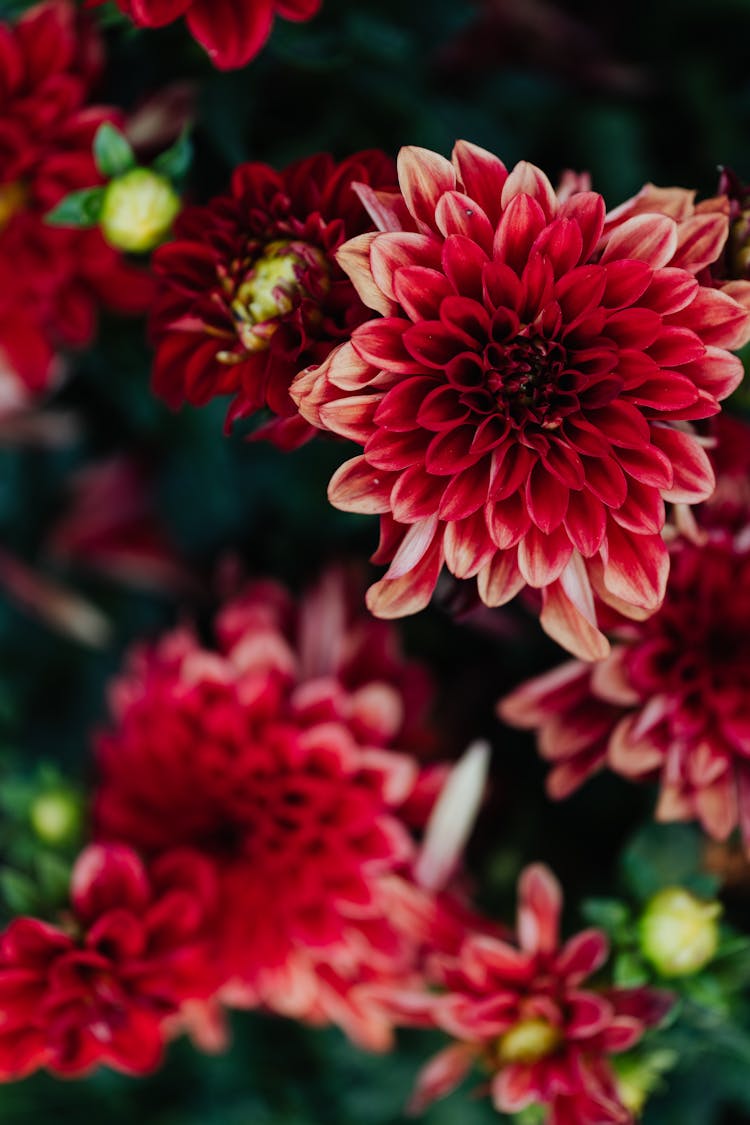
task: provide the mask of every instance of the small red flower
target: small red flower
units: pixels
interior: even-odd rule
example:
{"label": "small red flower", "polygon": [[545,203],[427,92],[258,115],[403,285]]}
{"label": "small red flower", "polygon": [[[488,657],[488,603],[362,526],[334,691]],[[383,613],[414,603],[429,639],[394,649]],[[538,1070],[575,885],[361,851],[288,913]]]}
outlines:
{"label": "small red flower", "polygon": [[[300,375],[291,390],[304,418],[362,445],[363,452],[337,470],[328,497],[341,509],[381,515],[382,541],[373,561],[390,564],[387,573],[369,592],[369,609],[386,618],[414,612],[427,605],[444,564],[458,579],[476,578],[483,602],[501,606],[526,586],[542,591],[542,625],[555,639],[586,660],[605,657],[609,645],[597,626],[593,593],[632,617],[654,612],[663,599],[669,557],[661,537],[665,500],[696,503],[715,487],[710,463],[691,431],[690,421],[712,415],[742,377],[742,364],[728,351],[748,339],[750,315],[731,295],[698,282],[690,245],[680,246],[678,222],[656,211],[636,215],[608,230],[602,196],[583,190],[560,202],[544,174],[526,162],[509,173],[495,156],[459,141],[451,163],[425,150],[406,148],[399,157],[400,199],[360,189],[381,233],[365,234],[342,247],[338,256],[366,303],[383,316],[363,325],[319,367]],[[727,215],[717,215],[713,250],[718,255],[727,231]]]}
{"label": "small red flower", "polygon": [[413,972],[415,951],[409,873],[417,848],[406,823],[423,818],[430,805],[420,798],[425,787],[432,793],[431,773],[400,747],[421,702],[423,676],[400,659],[389,628],[363,617],[349,618],[339,579],[330,576],[297,610],[283,589],[269,582],[254,583],[223,607],[214,624],[219,648],[209,651],[185,628],[164,638],[153,650],[138,653],[113,691],[114,728],[99,738],[100,787],[95,804],[98,836],[127,842],[152,855],[179,844],[196,848],[215,865],[223,896],[222,950],[229,984],[223,996],[232,1005],[265,1005],[281,1013],[318,1022],[336,1022],[370,1048],[388,1045],[391,1024],[371,991],[375,984]]}
{"label": "small red flower", "polygon": [[322,0],[116,0],[118,6],[137,26],[152,28],[164,26],[184,17],[190,32],[206,51],[213,64],[220,69],[232,69],[244,66],[259,53],[269,37],[275,16],[297,22],[309,20],[319,11]]}
{"label": "small red flower", "polygon": [[373,227],[352,185],[357,181],[381,188],[395,181],[393,162],[377,151],[360,152],[338,165],[325,153],[297,162],[280,173],[263,164],[246,164],[235,170],[229,193],[216,198],[206,207],[188,209],[177,221],[174,241],[162,247],[153,258],[162,289],[150,325],[156,349],[153,386],[156,392],[175,408],[186,401],[199,406],[219,395],[233,395],[227,423],[266,408],[278,417],[262,431],[284,448],[295,447],[315,432],[300,416],[287,391],[294,376],[308,365],[318,363],[370,315],[334,257],[343,241]]}
{"label": "small red flower", "polygon": [[608,659],[593,668],[574,660],[521,686],[500,703],[500,714],[508,723],[537,730],[540,754],[553,765],[548,781],[549,794],[560,799],[574,791],[588,776],[605,766],[634,781],[660,781],[661,796],[656,815],[661,820],[699,819],[709,835],[722,840],[739,824],[750,849],[750,492],[747,475],[750,432],[746,426],[723,417],[715,459],[719,474],[715,497],[698,511],[697,537],[678,536],[671,545],[671,572],[664,604],[652,618],[638,623],[615,619],[613,633],[616,642]]}
{"label": "small red flower", "polygon": [[101,122],[118,119],[114,109],[88,104],[89,90],[100,66],[101,46],[88,25],[77,16],[74,6],[62,0],[51,0],[27,11],[15,24],[0,23],[0,323],[0,411],[22,404],[26,397],[45,391],[60,372],[59,349],[88,345],[94,335],[99,305],[126,313],[144,312],[152,294],[147,273],[128,264],[105,242],[98,230],[59,229],[45,223],[45,216],[66,194],[102,182],[91,157],[92,140]]}
{"label": "small red flower", "polygon": [[179,1011],[184,1000],[207,997],[217,985],[207,937],[209,917],[215,906],[215,886],[211,869],[200,856],[184,851],[163,855],[148,871],[129,848],[92,845],[80,855],[71,877],[71,911],[57,927],[30,917],[16,918],[0,937],[0,1080],[19,1079],[42,1067],[65,1077],[83,1075],[102,1063],[133,1075],[154,1071],[161,1061],[165,1038],[164,1021]]}
{"label": "small red flower", "polygon": [[584,931],[560,946],[561,889],[548,868],[537,865],[526,868],[520,879],[517,938],[514,943],[480,931],[465,937],[457,956],[438,954],[433,958],[432,974],[441,991],[430,1002],[432,1024],[448,1032],[457,1042],[436,1056],[427,1066],[418,1081],[412,1105],[418,1110],[450,1092],[477,1062],[490,1072],[492,1100],[499,1111],[513,1114],[535,1103],[548,1106],[547,1125],[628,1125],[634,1120],[619,1100],[608,1056],[627,1050],[640,1040],[648,1026],[660,1021],[672,1002],[666,995],[643,989],[593,989],[584,982],[604,964],[608,954],[607,938],[598,930]]}

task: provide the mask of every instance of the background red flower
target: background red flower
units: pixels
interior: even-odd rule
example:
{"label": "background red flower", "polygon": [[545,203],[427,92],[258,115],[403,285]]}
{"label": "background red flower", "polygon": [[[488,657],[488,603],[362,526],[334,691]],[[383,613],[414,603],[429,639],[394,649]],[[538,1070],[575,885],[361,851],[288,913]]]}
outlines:
{"label": "background red flower", "polygon": [[15,918],[0,937],[0,997],[3,1015],[0,1031],[0,1079],[18,1079],[41,1067],[66,1077],[84,1075],[102,1063],[130,1074],[145,1074],[160,1065],[165,1039],[164,1021],[179,1012],[184,1000],[207,997],[217,987],[216,964],[211,954],[210,925],[216,905],[216,889],[211,868],[198,854],[176,851],[162,855],[147,871],[133,850],[112,845],[91,845],[79,856],[71,879],[71,912],[56,926],[28,917]]}
{"label": "background red flower", "polygon": [[267,408],[276,418],[261,431],[283,448],[295,447],[315,432],[299,415],[287,391],[294,376],[309,364],[319,363],[369,315],[334,256],[341,243],[373,225],[352,186],[356,181],[384,188],[396,179],[392,162],[380,152],[360,152],[337,165],[326,153],[302,160],[279,172],[263,164],[244,164],[235,171],[229,193],[215,198],[208,206],[186,210],[176,224],[174,241],[157,251],[153,264],[162,284],[151,320],[151,334],[156,347],[153,389],[175,408],[186,401],[200,406],[216,396],[233,395],[227,423]]}

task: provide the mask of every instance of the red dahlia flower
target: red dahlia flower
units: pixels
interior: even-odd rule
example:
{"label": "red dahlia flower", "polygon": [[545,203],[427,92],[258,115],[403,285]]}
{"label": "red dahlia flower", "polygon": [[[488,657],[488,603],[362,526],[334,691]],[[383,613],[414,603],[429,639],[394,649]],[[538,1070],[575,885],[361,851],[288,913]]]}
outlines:
{"label": "red dahlia flower", "polygon": [[0,380],[0,410],[20,404],[25,397],[45,390],[60,368],[55,356],[59,348],[85,346],[94,336],[97,309],[101,305],[125,313],[143,312],[151,296],[151,283],[146,273],[129,265],[103,240],[98,230],[64,229],[47,225],[44,217],[66,194],[101,182],[91,154],[93,138],[101,122],[116,119],[115,110],[86,103],[98,67],[100,48],[89,27],[78,18],[73,4],[55,0],[29,10],[15,25],[0,22]]}
{"label": "red dahlia flower", "polygon": [[740,450],[744,475],[721,470],[715,499],[698,511],[698,541],[681,535],[671,544],[671,571],[665,600],[659,611],[647,621],[635,623],[620,619],[613,631],[616,641],[608,658],[594,668],[573,660],[523,685],[500,703],[500,716],[514,725],[537,730],[540,753],[554,766],[548,778],[549,794],[560,799],[570,794],[589,776],[605,766],[634,781],[660,781],[661,795],[656,815],[661,820],[699,819],[709,835],[722,840],[740,823],[746,845],[750,849],[750,493],[747,475],[748,428],[728,420],[720,427],[719,468],[729,446]]}
{"label": "red dahlia flower", "polygon": [[[650,615],[662,602],[668,569],[668,554],[661,537],[665,499],[693,503],[709,496],[715,483],[709,462],[688,422],[713,414],[742,377],[741,362],[727,351],[748,339],[750,316],[730,295],[701,285],[691,270],[692,246],[684,245],[680,266],[672,265],[680,238],[676,220],[656,212],[636,215],[606,234],[604,200],[594,192],[577,192],[560,203],[544,173],[522,162],[509,174],[497,157],[459,141],[451,163],[430,152],[408,147],[398,158],[402,200],[360,189],[382,233],[366,234],[343,246],[338,256],[366,303],[383,315],[363,325],[319,367],[300,375],[291,391],[304,417],[363,446],[363,453],[338,469],[328,496],[341,509],[382,515],[382,539],[374,561],[391,564],[385,576],[369,592],[368,607],[379,616],[392,617],[421,610],[429,600],[444,564],[458,578],[476,577],[483,602],[501,606],[527,585],[542,591],[542,625],[555,639],[586,660],[605,656],[609,646],[597,627],[593,593],[631,617]],[[727,216],[715,217],[726,238]]]}
{"label": "red dahlia flower", "polygon": [[222,69],[232,69],[245,66],[262,48],[270,35],[275,15],[297,23],[310,19],[319,11],[322,0],[166,0],[116,0],[118,6],[137,26],[152,28],[165,26],[184,16],[190,32],[206,51],[215,66]]}
{"label": "red dahlia flower", "polygon": [[284,449],[299,445],[315,432],[300,418],[287,390],[294,376],[309,364],[318,363],[370,315],[334,257],[343,241],[373,227],[352,185],[359,181],[381,188],[395,181],[393,162],[377,151],[360,152],[338,165],[325,153],[297,162],[280,173],[263,164],[246,164],[235,170],[229,193],[213,200],[207,207],[189,209],[177,220],[174,241],[157,251],[153,261],[162,289],[150,324],[155,345],[154,388],[174,409],[186,401],[200,406],[218,395],[234,395],[227,422],[267,408],[278,418],[263,430]]}
{"label": "red dahlia flower", "polygon": [[336,1022],[370,1048],[388,1045],[391,1025],[371,994],[371,987],[411,970],[414,954],[408,873],[417,850],[404,821],[424,820],[431,777],[407,751],[397,752],[421,690],[412,669],[399,658],[388,629],[365,618],[348,619],[341,585],[331,576],[296,611],[283,589],[269,582],[254,583],[222,609],[216,620],[217,650],[207,650],[187,628],[166,636],[154,649],[137,653],[112,693],[115,726],[97,742],[101,777],[95,812],[99,837],[129,842],[151,856],[175,845],[191,845],[211,861],[219,877],[224,903],[223,948],[228,1002],[244,1006],[262,1004],[282,1013],[319,1022]]}
{"label": "red dahlia flower", "polygon": [[57,927],[29,917],[14,919],[0,937],[0,1080],[19,1079],[42,1067],[66,1078],[87,1073],[102,1063],[127,1073],[143,1074],[156,1069],[161,1060],[165,1038],[164,1021],[178,1012],[184,1000],[207,996],[217,984],[209,955],[206,926],[215,904],[215,885],[210,867],[199,855],[175,851],[158,859],[147,872],[135,853],[124,847],[93,845],[81,854],[72,873],[71,910]]}
{"label": "red dahlia flower", "polygon": [[500,1112],[515,1113],[534,1103],[548,1106],[547,1125],[627,1125],[634,1120],[618,1098],[609,1056],[628,1050],[666,1013],[671,1002],[666,996],[647,989],[592,989],[583,983],[607,960],[607,937],[598,930],[583,931],[561,946],[559,939],[561,890],[550,870],[537,864],[526,869],[520,879],[517,944],[483,933],[468,934],[456,956],[436,955],[433,962],[433,976],[443,990],[430,1001],[432,1023],[459,1041],[438,1054],[427,1066],[418,1081],[413,1103],[416,1110],[449,1093],[478,1061],[490,1072],[493,1103]]}

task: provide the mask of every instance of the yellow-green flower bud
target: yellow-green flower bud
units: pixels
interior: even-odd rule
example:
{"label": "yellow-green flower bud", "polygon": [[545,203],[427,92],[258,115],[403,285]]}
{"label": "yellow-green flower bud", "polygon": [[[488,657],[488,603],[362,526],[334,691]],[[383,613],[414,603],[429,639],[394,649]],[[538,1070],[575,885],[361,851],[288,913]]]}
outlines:
{"label": "yellow-green flower bud", "polygon": [[665,977],[679,977],[696,973],[712,960],[716,953],[719,940],[718,919],[722,909],[718,902],[702,900],[683,888],[671,887],[659,892],[650,899],[642,916],[640,926],[641,950],[650,963]]}
{"label": "yellow-green flower bud", "polygon": [[80,831],[82,819],[81,801],[76,793],[64,788],[60,788],[41,793],[32,801],[29,811],[29,817],[32,828],[38,838],[46,844],[57,846],[74,841]]}
{"label": "yellow-green flower bud", "polygon": [[100,227],[107,242],[117,249],[129,252],[147,252],[159,244],[167,235],[181,207],[181,199],[167,178],[147,168],[135,168],[111,181],[105,191],[100,217]]}

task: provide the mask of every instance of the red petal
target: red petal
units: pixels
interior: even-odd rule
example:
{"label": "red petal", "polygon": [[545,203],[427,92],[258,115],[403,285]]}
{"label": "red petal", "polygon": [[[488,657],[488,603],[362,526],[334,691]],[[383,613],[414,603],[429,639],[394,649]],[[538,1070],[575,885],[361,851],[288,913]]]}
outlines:
{"label": "red petal", "polygon": [[508,176],[506,167],[500,159],[482,148],[465,141],[458,141],[454,147],[452,158],[465,193],[479,204],[492,223],[496,224],[500,217],[502,188]]}
{"label": "red petal", "polygon": [[621,259],[635,259],[643,261],[654,268],[665,266],[671,261],[677,247],[677,223],[665,215],[649,214],[641,214],[628,219],[614,230],[607,240],[601,259],[602,264]]}
{"label": "red petal", "polygon": [[713,468],[707,455],[694,436],[672,428],[656,426],[653,429],[652,440],[665,454],[672,464],[674,472],[673,481],[668,491],[663,492],[664,498],[671,502],[695,503],[707,499],[713,494],[716,484]]}
{"label": "red petal", "polygon": [[344,511],[372,514],[381,514],[390,510],[390,492],[394,479],[393,475],[374,468],[368,464],[364,456],[359,456],[344,463],[334,474],[328,486],[328,499],[333,506]]}
{"label": "red petal", "polygon": [[663,601],[669,568],[669,556],[665,545],[659,535],[633,535],[622,530],[611,519],[601,554],[605,555],[603,573],[604,586],[610,593],[624,602],[654,612]]}
{"label": "red petal", "polygon": [[435,221],[435,209],[442,193],[456,188],[456,174],[450,162],[441,156],[426,149],[413,146],[405,146],[399,153],[397,163],[400,186],[410,212],[421,223],[434,229]]}

